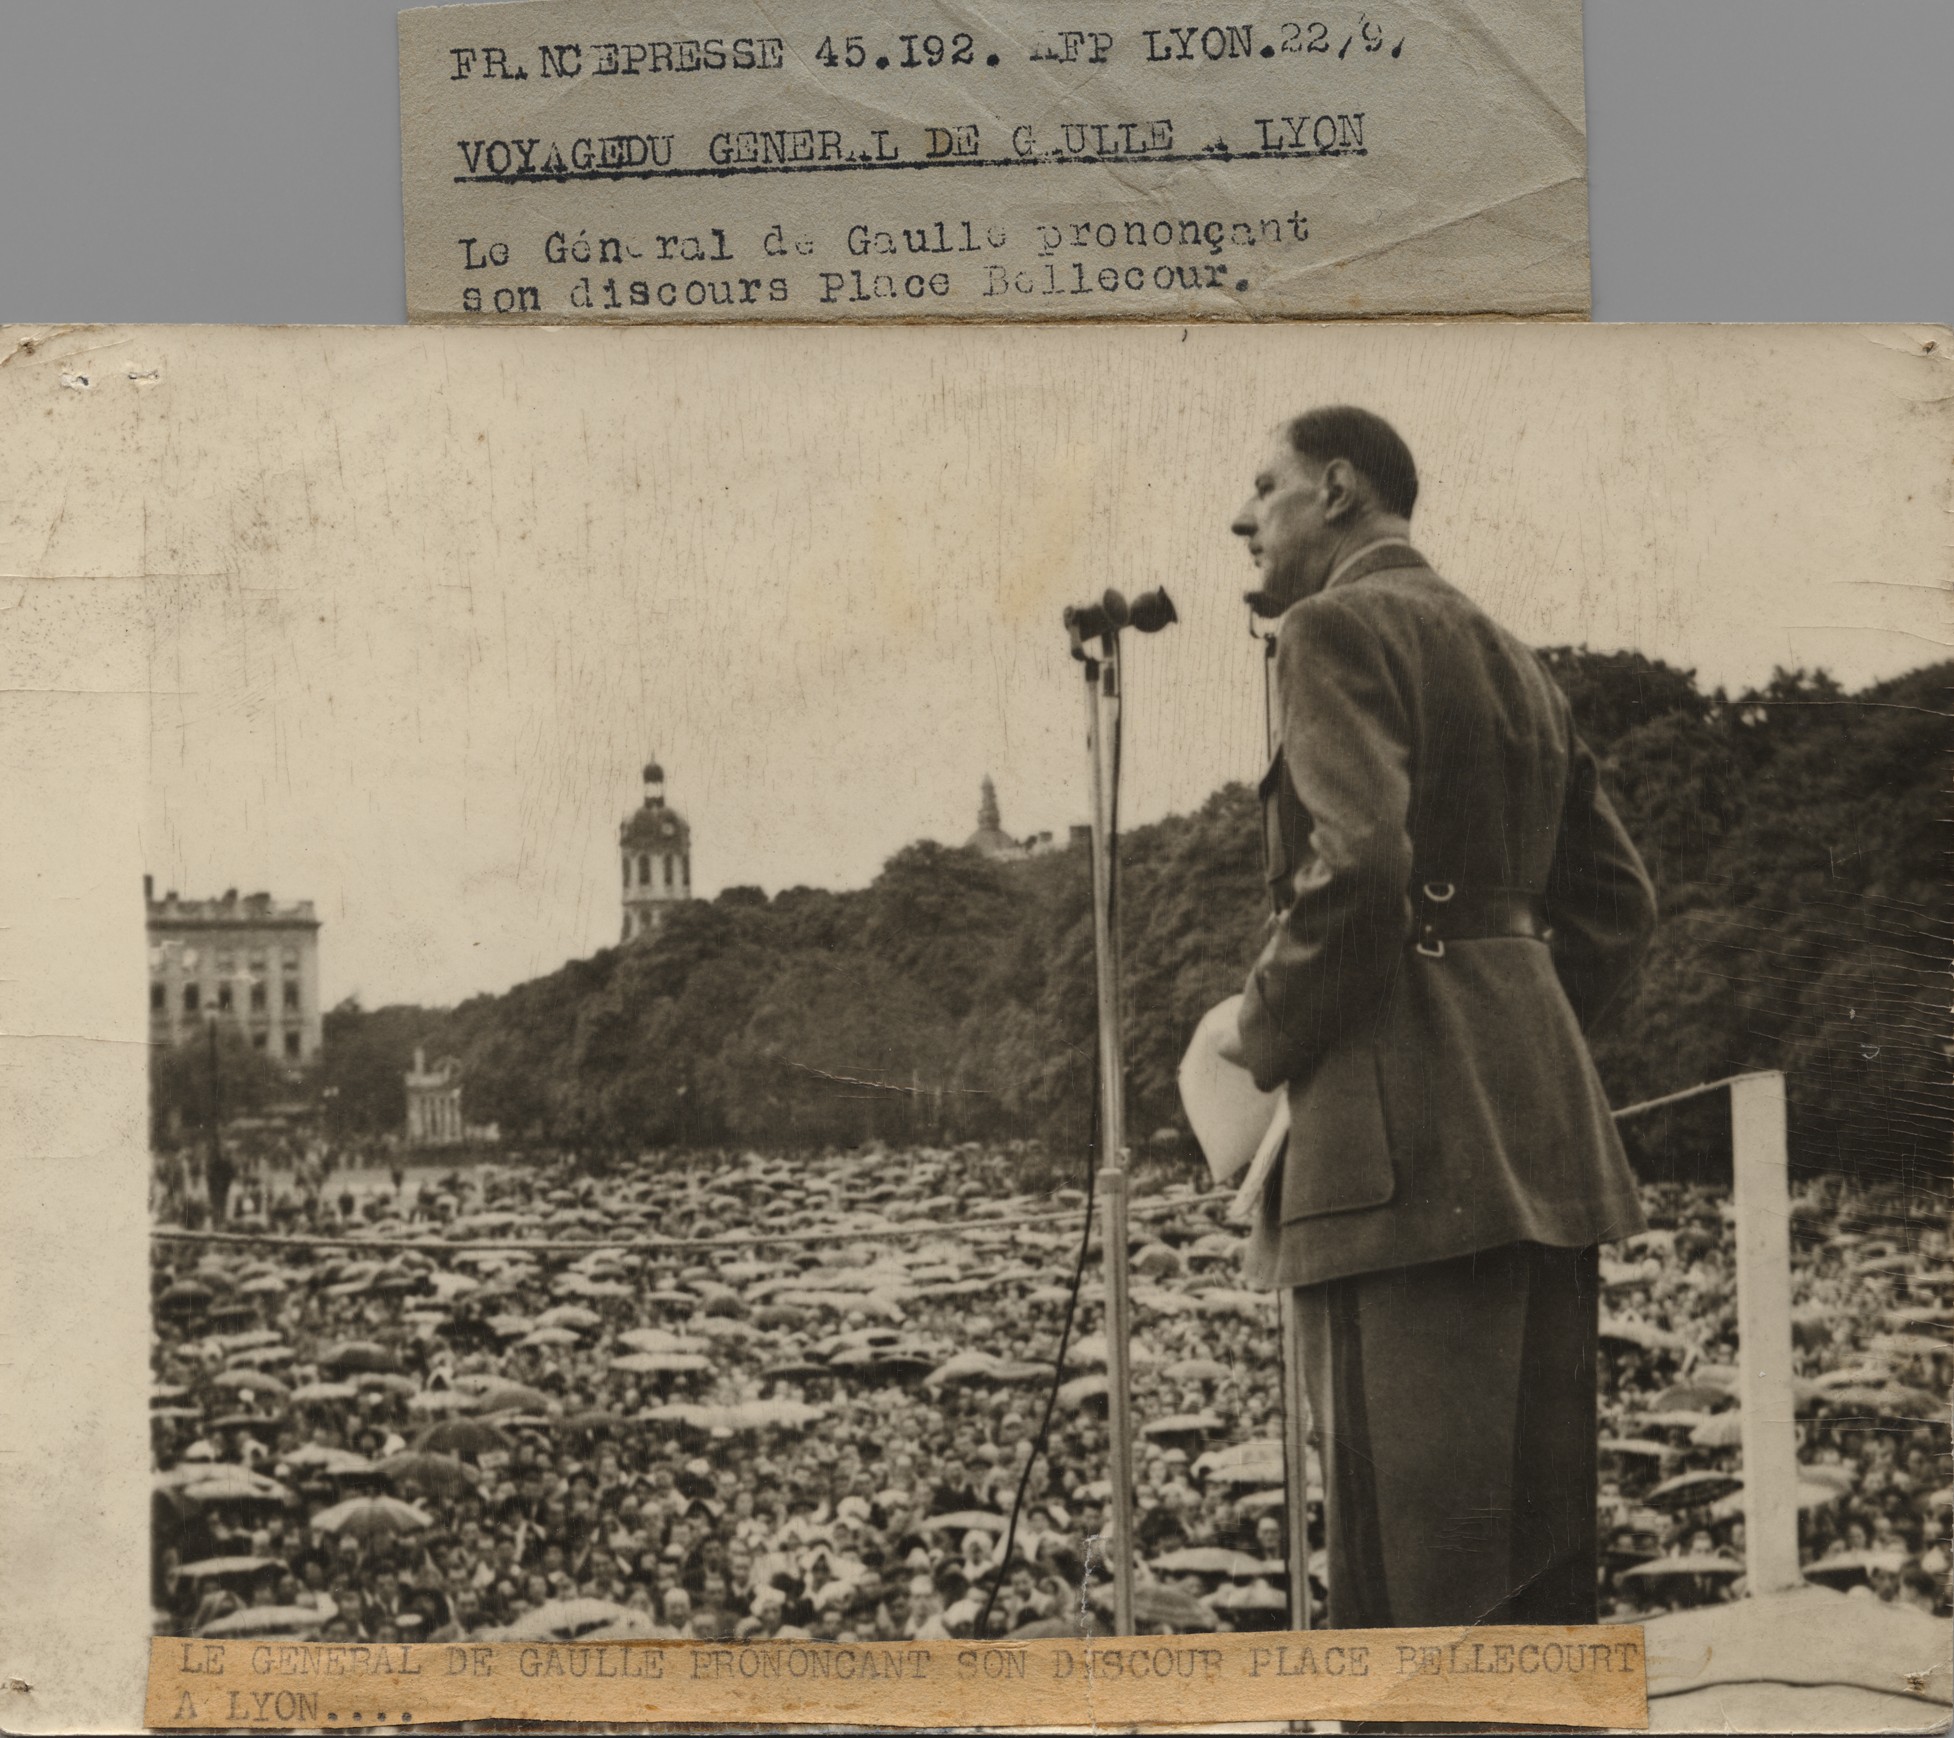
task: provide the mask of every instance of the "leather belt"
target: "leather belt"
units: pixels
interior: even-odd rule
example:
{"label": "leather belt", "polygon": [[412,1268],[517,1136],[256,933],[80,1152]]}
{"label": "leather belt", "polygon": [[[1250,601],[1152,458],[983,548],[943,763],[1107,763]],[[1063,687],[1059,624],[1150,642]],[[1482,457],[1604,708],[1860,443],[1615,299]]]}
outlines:
{"label": "leather belt", "polygon": [[1552,934],[1540,896],[1514,889],[1465,889],[1449,881],[1429,880],[1413,886],[1414,918],[1412,944],[1419,953],[1436,958],[1444,956],[1446,942],[1498,938],[1521,938],[1547,942]]}

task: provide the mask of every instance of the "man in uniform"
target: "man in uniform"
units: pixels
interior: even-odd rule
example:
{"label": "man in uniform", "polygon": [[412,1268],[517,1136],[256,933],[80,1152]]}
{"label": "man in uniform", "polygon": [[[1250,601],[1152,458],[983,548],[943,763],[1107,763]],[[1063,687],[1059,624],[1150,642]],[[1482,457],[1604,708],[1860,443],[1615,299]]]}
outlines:
{"label": "man in uniform", "polygon": [[1418,483],[1411,452],[1387,422],[1360,408],[1312,410],[1282,428],[1235,523],[1261,573],[1250,606],[1278,623],[1275,664],[1281,740],[1262,788],[1267,869],[1276,915],[1241,1002],[1237,1055],[1262,1089],[1287,1088],[1289,1145],[1264,1190],[1248,1260],[1254,1284],[1299,1289],[1309,1400],[1325,1477],[1331,1623],[1339,1628],[1595,1620],[1597,1245],[1643,1229],[1637,1194],[1583,1035],[1622,990],[1653,932],[1654,893],[1556,686],[1531,652],[1431,569],[1409,540]]}

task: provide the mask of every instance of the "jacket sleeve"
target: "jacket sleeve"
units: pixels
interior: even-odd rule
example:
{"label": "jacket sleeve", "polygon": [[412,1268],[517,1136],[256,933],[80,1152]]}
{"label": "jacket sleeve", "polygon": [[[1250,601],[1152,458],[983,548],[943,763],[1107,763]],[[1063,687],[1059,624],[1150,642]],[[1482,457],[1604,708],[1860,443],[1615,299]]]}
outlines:
{"label": "jacket sleeve", "polygon": [[1552,929],[1552,953],[1557,975],[1584,1031],[1592,1027],[1627,986],[1648,946],[1655,927],[1656,904],[1652,881],[1600,783],[1598,766],[1590,749],[1574,738],[1558,843],[1545,894],[1546,914]]}
{"label": "jacket sleeve", "polygon": [[1279,630],[1277,672],[1283,763],[1311,823],[1308,853],[1292,875],[1293,902],[1276,921],[1245,988],[1238,1026],[1245,1060],[1262,1090],[1306,1076],[1336,1041],[1374,1018],[1398,969],[1410,927],[1410,722],[1382,643],[1372,628],[1339,599],[1321,594],[1292,608]]}

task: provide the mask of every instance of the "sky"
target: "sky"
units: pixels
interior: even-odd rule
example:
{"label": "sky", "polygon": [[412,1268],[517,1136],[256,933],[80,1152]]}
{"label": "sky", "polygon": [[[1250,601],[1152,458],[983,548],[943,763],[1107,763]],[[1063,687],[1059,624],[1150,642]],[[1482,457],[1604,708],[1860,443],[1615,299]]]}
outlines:
{"label": "sky", "polygon": [[325,1000],[440,1003],[503,988],[618,939],[617,830],[654,752],[693,831],[695,888],[864,885],[908,841],[966,837],[988,772],[1012,833],[1064,828],[1085,815],[1084,703],[1059,611],[1106,588],[1169,587],[1183,621],[1129,650],[1126,821],[1144,823],[1261,771],[1260,661],[1239,598],[1253,574],[1228,526],[1280,418],[1315,402],[1359,401],[1393,419],[1420,461],[1416,540],[1438,568],[1531,643],[1638,648],[1736,688],[1783,666],[1824,666],[1851,687],[1946,656],[1946,374],[1895,330],[1351,324],[1342,326],[710,331],[140,330],[127,349],[132,377],[154,366],[91,535],[140,561],[152,699],[145,867],[186,897],[262,889],[317,905]]}

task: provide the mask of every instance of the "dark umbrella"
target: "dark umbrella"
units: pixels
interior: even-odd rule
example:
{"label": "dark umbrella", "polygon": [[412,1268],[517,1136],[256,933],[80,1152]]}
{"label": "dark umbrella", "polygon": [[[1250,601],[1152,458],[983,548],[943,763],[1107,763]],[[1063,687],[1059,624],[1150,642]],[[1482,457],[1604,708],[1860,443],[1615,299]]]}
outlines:
{"label": "dark umbrella", "polygon": [[800,1381],[833,1377],[838,1373],[825,1365],[803,1360],[789,1362],[771,1366],[760,1372],[765,1378]]}
{"label": "dark umbrella", "polygon": [[455,1418],[432,1425],[420,1435],[416,1447],[423,1452],[476,1456],[490,1452],[507,1452],[514,1448],[513,1439],[493,1424],[477,1418]]}
{"label": "dark umbrella", "polygon": [[392,1456],[378,1463],[374,1470],[397,1488],[413,1488],[443,1496],[473,1485],[474,1477],[462,1461],[449,1455],[426,1452],[407,1452]]}
{"label": "dark umbrella", "polygon": [[398,1358],[387,1348],[371,1340],[356,1340],[336,1343],[321,1352],[316,1361],[321,1370],[392,1372],[399,1369]]}

